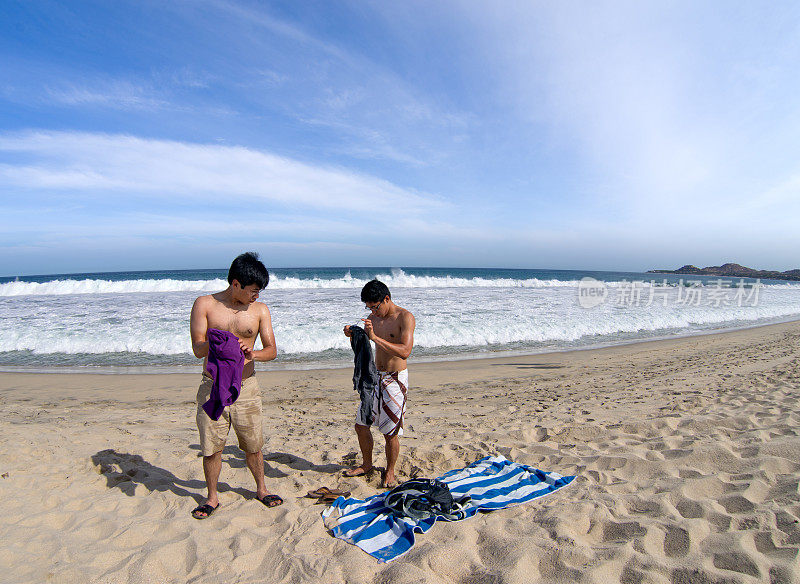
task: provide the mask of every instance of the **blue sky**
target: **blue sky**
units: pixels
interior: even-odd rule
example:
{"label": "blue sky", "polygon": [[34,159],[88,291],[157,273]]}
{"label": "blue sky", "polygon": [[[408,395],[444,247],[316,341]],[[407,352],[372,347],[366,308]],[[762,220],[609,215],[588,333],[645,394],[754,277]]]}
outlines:
{"label": "blue sky", "polygon": [[695,2],[282,2],[212,1],[60,2],[4,0],[0,14],[0,275],[109,270],[223,267],[241,250],[255,249],[274,267],[340,265],[520,267],[629,270],[738,262],[756,267],[786,270],[800,265],[800,8],[797,3]]}

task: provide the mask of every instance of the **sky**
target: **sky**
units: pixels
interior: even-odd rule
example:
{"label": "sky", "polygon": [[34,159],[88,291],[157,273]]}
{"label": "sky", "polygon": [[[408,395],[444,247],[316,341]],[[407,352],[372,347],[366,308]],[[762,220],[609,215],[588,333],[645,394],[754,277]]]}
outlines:
{"label": "sky", "polygon": [[800,269],[800,5],[795,2],[532,2],[349,2],[161,1],[67,2],[3,0],[0,9],[0,275],[224,267],[241,251],[256,250],[270,267],[343,266],[413,266],[639,270],[735,262],[759,269]]}

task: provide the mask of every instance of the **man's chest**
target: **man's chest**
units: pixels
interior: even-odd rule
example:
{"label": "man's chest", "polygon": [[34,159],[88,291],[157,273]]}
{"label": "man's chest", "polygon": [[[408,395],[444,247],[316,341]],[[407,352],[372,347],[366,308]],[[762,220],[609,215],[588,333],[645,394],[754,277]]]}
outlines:
{"label": "man's chest", "polygon": [[384,320],[380,321],[373,321],[373,330],[378,337],[395,342],[399,339],[400,334],[399,323],[394,320]]}
{"label": "man's chest", "polygon": [[208,317],[208,322],[209,328],[214,328],[231,332],[238,337],[243,339],[255,337],[258,331],[259,325],[258,317],[246,311],[234,311],[227,309],[211,312]]}

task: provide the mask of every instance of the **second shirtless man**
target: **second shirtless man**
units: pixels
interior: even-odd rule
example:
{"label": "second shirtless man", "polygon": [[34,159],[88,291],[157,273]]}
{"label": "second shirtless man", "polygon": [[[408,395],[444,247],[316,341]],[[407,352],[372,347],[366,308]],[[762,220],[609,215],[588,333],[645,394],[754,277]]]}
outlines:
{"label": "second shirtless man", "polygon": [[[399,438],[402,434],[408,384],[407,360],[412,351],[415,322],[413,313],[393,303],[388,286],[377,280],[371,280],[361,290],[361,299],[372,314],[364,320],[364,330],[370,340],[375,343],[375,359],[379,377],[379,383],[373,398],[374,425],[378,426],[385,439],[387,464],[382,486],[389,488],[396,486],[395,466],[400,452]],[[370,428],[358,415],[356,419],[355,429],[363,458],[362,465],[344,471],[345,477],[361,476],[371,472],[373,465],[373,440]],[[344,326],[344,334],[350,337],[350,326]]]}
{"label": "second shirtless man", "polygon": [[[283,503],[281,498],[268,492],[265,486],[263,448],[262,407],[260,391],[255,375],[254,361],[268,361],[276,358],[276,347],[269,308],[264,304],[256,301],[260,292],[268,285],[269,273],[255,253],[243,253],[233,261],[228,274],[229,287],[222,292],[197,298],[191,311],[190,328],[193,351],[196,357],[204,359],[204,377],[197,394],[197,421],[203,458],[203,467],[208,492],[206,501],[191,513],[197,519],[203,519],[211,515],[219,506],[217,483],[221,468],[221,457],[229,430],[233,426],[241,449],[245,452],[246,462],[256,482],[256,498],[269,508]],[[225,406],[218,420],[212,420],[202,406],[210,397],[213,380],[206,371],[209,354],[209,328],[234,334],[244,358],[240,393],[231,405]],[[254,350],[256,336],[261,336],[262,350]]]}

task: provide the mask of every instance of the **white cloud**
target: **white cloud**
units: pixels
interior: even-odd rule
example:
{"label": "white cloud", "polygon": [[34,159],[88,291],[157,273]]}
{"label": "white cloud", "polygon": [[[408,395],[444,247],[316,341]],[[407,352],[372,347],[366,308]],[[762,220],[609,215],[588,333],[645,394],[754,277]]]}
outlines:
{"label": "white cloud", "polygon": [[230,16],[250,26],[254,25],[265,29],[272,33],[314,48],[339,59],[348,60],[349,54],[333,44],[325,42],[309,34],[300,28],[273,16],[264,9],[252,9],[241,3],[219,0],[209,0],[207,4]]}
{"label": "white cloud", "polygon": [[174,70],[165,69],[153,72],[149,77],[110,77],[103,75],[92,77],[73,78],[50,82],[36,92],[34,97],[28,92],[8,96],[15,101],[26,103],[30,101],[79,108],[91,111],[101,108],[148,115],[160,112],[193,114],[200,116],[230,116],[238,113],[226,104],[209,105],[202,100],[189,100],[176,96],[177,92],[207,90],[211,82],[211,75],[197,72],[185,67]]}
{"label": "white cloud", "polygon": [[171,200],[220,199],[231,201],[266,201],[293,208],[304,207],[309,211],[324,209],[354,212],[365,212],[379,207],[401,209],[409,215],[440,210],[447,206],[440,198],[397,186],[386,180],[340,168],[317,166],[245,147],[201,144],[139,138],[131,136],[66,132],[23,132],[0,135],[0,151],[24,158],[21,163],[0,165],[0,188],[9,189],[95,192],[104,196],[132,193]]}
{"label": "white cloud", "polygon": [[45,87],[45,92],[51,101],[70,106],[99,106],[125,110],[135,109],[144,110],[152,110],[161,109],[168,106],[168,101],[157,96],[153,88],[126,80],[119,80],[96,81],[88,85],[79,85],[71,83]]}

